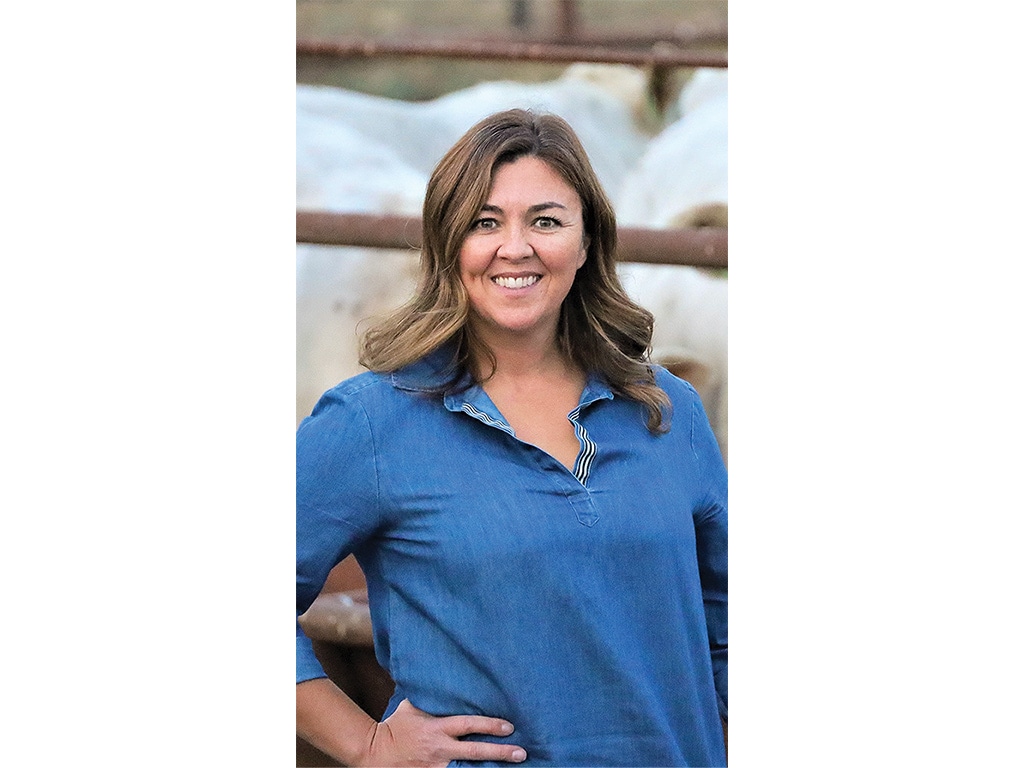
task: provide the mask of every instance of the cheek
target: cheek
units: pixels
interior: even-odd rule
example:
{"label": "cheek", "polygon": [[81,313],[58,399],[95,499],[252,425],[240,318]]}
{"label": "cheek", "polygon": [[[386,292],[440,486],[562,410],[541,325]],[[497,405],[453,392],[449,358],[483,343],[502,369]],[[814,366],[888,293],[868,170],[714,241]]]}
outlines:
{"label": "cheek", "polygon": [[482,272],[487,264],[485,260],[475,253],[473,248],[468,246],[463,246],[459,253],[458,264],[458,270],[460,277],[464,280],[469,278]]}
{"label": "cheek", "polygon": [[471,273],[470,269],[471,261],[462,254],[460,254],[457,265],[457,274],[460,282],[464,285],[466,285],[471,277]]}

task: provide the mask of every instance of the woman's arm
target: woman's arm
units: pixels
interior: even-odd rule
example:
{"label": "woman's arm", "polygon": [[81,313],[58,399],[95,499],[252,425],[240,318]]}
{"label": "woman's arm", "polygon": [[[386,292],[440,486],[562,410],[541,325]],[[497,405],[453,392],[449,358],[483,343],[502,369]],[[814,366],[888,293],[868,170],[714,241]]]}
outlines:
{"label": "woman's arm", "polygon": [[348,766],[373,766],[377,768],[411,766],[444,768],[453,760],[521,762],[527,757],[525,751],[516,745],[461,741],[459,737],[475,733],[507,737],[513,730],[512,724],[500,719],[477,716],[434,717],[417,709],[405,699],[391,716],[379,723],[364,712],[342,691],[327,678],[318,678],[297,684],[297,733],[312,745]]}
{"label": "woman's arm", "polygon": [[321,751],[349,766],[362,765],[364,761],[378,723],[353,702],[343,691],[327,678],[317,678],[297,684],[296,713],[296,724],[297,734]]}
{"label": "woman's arm", "polygon": [[728,717],[728,489],[727,472],[715,438],[702,406],[698,400],[694,400],[691,425],[691,446],[699,464],[704,496],[694,511],[694,517],[698,564],[709,640],[712,666],[720,716],[727,723]]}

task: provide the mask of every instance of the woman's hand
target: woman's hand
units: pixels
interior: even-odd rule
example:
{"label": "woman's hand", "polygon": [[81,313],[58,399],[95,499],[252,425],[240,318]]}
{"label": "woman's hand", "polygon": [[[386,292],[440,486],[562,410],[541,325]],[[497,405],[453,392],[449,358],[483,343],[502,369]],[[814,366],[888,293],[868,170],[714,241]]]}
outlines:
{"label": "woman's hand", "polygon": [[458,738],[471,734],[484,734],[496,736],[507,736],[513,732],[512,724],[497,718],[469,715],[434,717],[416,708],[406,699],[401,702],[393,714],[377,725],[371,732],[369,746],[359,765],[381,768],[443,768],[453,760],[521,762],[526,759],[526,751],[516,745],[466,741]]}

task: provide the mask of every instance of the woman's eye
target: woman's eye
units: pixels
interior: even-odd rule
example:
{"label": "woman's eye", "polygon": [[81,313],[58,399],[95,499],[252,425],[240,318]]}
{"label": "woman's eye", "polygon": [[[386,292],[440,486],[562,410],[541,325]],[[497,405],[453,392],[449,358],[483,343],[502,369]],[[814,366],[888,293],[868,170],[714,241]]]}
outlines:
{"label": "woman's eye", "polygon": [[539,217],[535,222],[538,227],[544,229],[554,228],[560,226],[561,222],[553,217],[545,216],[543,217]]}
{"label": "woman's eye", "polygon": [[485,230],[492,229],[497,226],[497,222],[494,218],[484,217],[485,218],[480,218],[473,222],[470,229],[477,230]]}

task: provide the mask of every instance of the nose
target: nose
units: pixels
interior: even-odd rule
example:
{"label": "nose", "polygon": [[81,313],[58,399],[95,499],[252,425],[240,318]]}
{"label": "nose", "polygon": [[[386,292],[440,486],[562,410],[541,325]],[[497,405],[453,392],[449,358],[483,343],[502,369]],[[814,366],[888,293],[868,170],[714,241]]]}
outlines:
{"label": "nose", "polygon": [[512,225],[507,227],[497,252],[498,257],[515,261],[530,257],[534,252],[528,238],[528,232],[521,225]]}

